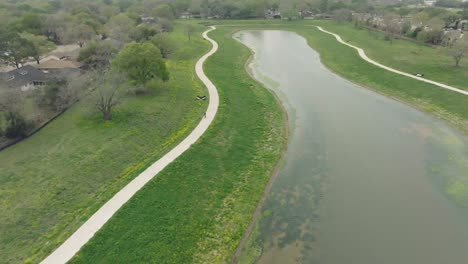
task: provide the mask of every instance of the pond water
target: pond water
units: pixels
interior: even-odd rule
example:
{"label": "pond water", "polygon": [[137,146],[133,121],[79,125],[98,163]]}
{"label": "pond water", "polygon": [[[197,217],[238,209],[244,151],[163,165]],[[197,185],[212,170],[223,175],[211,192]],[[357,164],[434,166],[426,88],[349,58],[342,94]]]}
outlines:
{"label": "pond water", "polygon": [[255,78],[277,93],[289,113],[291,130],[289,145],[283,166],[263,206],[257,232],[252,235],[252,244],[243,249],[241,262],[272,263],[377,264],[413,264],[468,263],[468,138],[437,119],[401,103],[360,87],[334,74],[320,63],[319,55],[308,46],[304,38],[292,32],[282,31],[242,31],[234,36],[255,52],[250,68]]}

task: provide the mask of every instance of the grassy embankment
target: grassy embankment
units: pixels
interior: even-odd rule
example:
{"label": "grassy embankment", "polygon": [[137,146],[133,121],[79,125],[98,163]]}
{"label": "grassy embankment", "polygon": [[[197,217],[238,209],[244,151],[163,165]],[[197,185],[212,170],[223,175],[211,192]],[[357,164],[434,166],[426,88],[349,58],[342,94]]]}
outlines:
{"label": "grassy embankment", "polygon": [[364,28],[357,28],[349,23],[339,23],[330,21],[313,22],[318,25],[323,25],[326,29],[342,36],[343,40],[347,41],[351,44],[358,46],[364,49],[369,57],[385,65],[410,73],[424,73],[426,78],[453,86],[461,89],[468,90],[468,59],[463,59],[459,67],[455,67],[453,58],[450,56],[446,47],[438,46],[431,46],[423,45],[403,39],[394,39],[392,42],[386,41],[384,33],[380,32],[371,31]]}
{"label": "grassy embankment", "polygon": [[[171,79],[165,87],[146,95],[125,97],[117,107],[113,120],[109,122],[102,122],[100,116],[86,100],[77,104],[56,120],[32,137],[12,147],[0,152],[0,262],[12,263],[37,262],[53,250],[84,222],[99,207],[141,171],[160,157],[185,137],[199,121],[207,105],[194,100],[196,95],[206,93],[202,83],[195,77],[194,66],[197,59],[208,50],[209,46],[206,42],[198,38],[188,42],[183,26],[179,25],[171,35],[181,46],[168,62]],[[199,26],[197,34],[206,28]]]}
{"label": "grassy embankment", "polygon": [[219,29],[209,34],[220,44],[220,50],[205,64],[205,70],[220,92],[220,106],[218,114],[214,122],[202,139],[146,186],[110,220],[82,250],[74,259],[72,263],[89,263],[97,259],[103,262],[137,263],[223,263],[229,261],[251,219],[252,214],[279,158],[285,141],[284,117],[277,101],[270,92],[251,79],[245,70],[244,65],[250,54],[249,50],[231,38],[232,33],[230,29]]}

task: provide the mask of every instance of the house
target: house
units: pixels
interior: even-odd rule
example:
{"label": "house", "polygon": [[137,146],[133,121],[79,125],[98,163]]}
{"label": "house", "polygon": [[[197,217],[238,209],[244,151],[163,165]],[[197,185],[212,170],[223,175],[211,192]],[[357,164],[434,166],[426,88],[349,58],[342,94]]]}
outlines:
{"label": "house", "polygon": [[181,19],[191,19],[193,17],[192,14],[193,13],[187,12],[182,12],[179,17]]}
{"label": "house", "polygon": [[155,22],[156,21],[154,17],[146,15],[147,14],[142,14],[141,16],[140,14],[140,19],[141,23],[148,23],[150,24]]}
{"label": "house", "polygon": [[66,59],[60,60],[54,59],[50,59],[45,61],[40,64],[35,65],[36,68],[45,72],[53,71],[57,71],[65,69],[78,69],[82,67],[82,64],[78,62]]}
{"label": "house", "polygon": [[424,0],[424,5],[427,6],[434,6],[434,4],[438,1],[436,0]]}
{"label": "house", "polygon": [[274,9],[267,9],[265,12],[265,18],[270,19],[281,19],[281,13],[278,11]]}
{"label": "house", "polygon": [[304,19],[314,19],[315,17],[313,12],[311,11],[304,10],[299,12],[299,16]]}
{"label": "house", "polygon": [[27,91],[36,87],[41,86],[46,84],[47,78],[47,74],[37,69],[30,65],[26,65],[22,67],[5,73],[0,73],[0,82],[4,84],[5,86],[13,88],[18,88],[23,91]]}

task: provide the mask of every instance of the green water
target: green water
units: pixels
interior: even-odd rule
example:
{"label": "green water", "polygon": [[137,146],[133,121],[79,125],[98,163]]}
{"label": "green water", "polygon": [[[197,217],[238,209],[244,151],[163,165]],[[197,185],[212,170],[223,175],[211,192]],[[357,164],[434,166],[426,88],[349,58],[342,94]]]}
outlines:
{"label": "green water", "polygon": [[234,36],[254,51],[255,55],[250,66],[255,78],[279,94],[290,115],[291,137],[284,165],[263,205],[263,217],[258,223],[258,229],[242,252],[241,262],[272,263],[375,264],[415,264],[468,263],[468,138],[435,118],[401,103],[355,85],[335,75],[321,64],[317,53],[307,45],[306,40],[294,33],[283,31],[243,31]]}

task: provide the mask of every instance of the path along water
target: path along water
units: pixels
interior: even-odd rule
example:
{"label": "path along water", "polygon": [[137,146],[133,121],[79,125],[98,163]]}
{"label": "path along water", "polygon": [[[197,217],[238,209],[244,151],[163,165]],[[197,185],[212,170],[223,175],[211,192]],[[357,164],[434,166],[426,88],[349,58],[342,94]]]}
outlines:
{"label": "path along water", "polygon": [[390,264],[414,264],[465,263],[468,258],[468,211],[462,207],[468,204],[468,138],[437,119],[401,103],[355,85],[333,74],[320,63],[319,55],[307,45],[306,40],[294,33],[283,31],[243,31],[234,36],[254,51],[255,55],[250,66],[255,78],[276,91],[284,102],[291,118],[291,138],[284,166],[276,180],[263,207],[263,218],[259,223],[259,231],[252,247],[244,249],[241,260],[260,252],[257,263]]}

